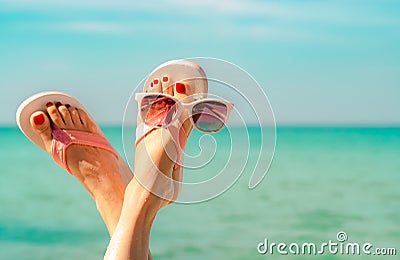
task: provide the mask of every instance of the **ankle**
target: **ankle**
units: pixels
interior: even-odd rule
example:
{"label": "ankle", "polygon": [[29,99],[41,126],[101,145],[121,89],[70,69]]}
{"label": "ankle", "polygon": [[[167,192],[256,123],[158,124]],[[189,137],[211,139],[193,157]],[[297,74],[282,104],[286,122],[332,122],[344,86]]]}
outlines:
{"label": "ankle", "polygon": [[131,211],[140,211],[144,212],[151,211],[156,211],[161,208],[161,206],[163,199],[159,198],[146,188],[134,177],[128,185],[125,191],[124,204],[123,208],[127,208],[129,207]]}

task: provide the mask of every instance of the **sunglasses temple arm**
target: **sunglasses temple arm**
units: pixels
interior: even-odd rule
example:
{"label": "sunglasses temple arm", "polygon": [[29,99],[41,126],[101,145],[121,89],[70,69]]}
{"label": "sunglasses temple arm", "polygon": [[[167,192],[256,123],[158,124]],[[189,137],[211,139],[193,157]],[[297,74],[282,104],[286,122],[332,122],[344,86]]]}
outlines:
{"label": "sunglasses temple arm", "polygon": [[226,115],[219,112],[215,110],[214,110],[212,106],[207,105],[204,107],[206,107],[212,111],[212,112],[218,116],[219,116],[219,118],[224,120],[226,119]]}

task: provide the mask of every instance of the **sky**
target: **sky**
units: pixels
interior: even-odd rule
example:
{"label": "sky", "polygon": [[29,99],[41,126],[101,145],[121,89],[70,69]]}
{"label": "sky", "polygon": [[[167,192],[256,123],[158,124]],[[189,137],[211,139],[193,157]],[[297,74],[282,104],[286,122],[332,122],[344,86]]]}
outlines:
{"label": "sky", "polygon": [[[342,0],[331,1],[291,0],[270,1],[252,0],[218,0],[189,1],[183,0],[158,1],[44,0],[0,0],[0,125],[15,125],[15,112],[20,102],[34,93],[47,90],[63,91],[74,96],[83,103],[99,123],[117,125],[121,123],[125,106],[132,91],[142,79],[158,65],[168,60],[189,57],[213,57],[229,61],[241,67],[254,77],[267,95],[274,111],[278,125],[360,125],[378,126],[400,125],[400,1]],[[246,94],[246,86],[241,86],[241,91]]]}

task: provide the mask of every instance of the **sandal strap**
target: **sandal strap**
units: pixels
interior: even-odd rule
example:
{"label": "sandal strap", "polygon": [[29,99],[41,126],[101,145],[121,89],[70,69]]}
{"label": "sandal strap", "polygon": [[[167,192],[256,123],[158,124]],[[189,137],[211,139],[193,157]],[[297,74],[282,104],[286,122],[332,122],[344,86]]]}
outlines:
{"label": "sandal strap", "polygon": [[[177,159],[174,165],[174,170],[178,168],[179,166],[183,165],[184,153],[184,146],[183,148],[181,144],[185,144],[186,142],[186,135],[184,130],[179,120],[176,120],[176,122],[167,128],[168,132],[169,132],[176,147],[177,151]],[[140,141],[141,141],[149,134],[153,131],[157,129],[156,127],[153,127],[146,124],[142,122],[138,126],[137,124],[136,133],[136,142],[135,140],[136,147]]]}
{"label": "sandal strap", "polygon": [[53,137],[51,154],[55,162],[65,169],[70,173],[71,172],[67,164],[66,152],[69,146],[73,144],[88,146],[103,149],[112,153],[114,156],[119,157],[116,151],[105,137],[98,134],[95,134],[82,131],[72,130],[63,130],[52,124],[52,135]]}

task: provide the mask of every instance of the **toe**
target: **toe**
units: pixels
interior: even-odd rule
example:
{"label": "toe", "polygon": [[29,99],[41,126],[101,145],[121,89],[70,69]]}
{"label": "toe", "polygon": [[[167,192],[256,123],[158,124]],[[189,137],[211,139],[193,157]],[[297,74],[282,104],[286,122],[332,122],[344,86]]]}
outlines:
{"label": "toe", "polygon": [[51,120],[57,127],[61,128],[65,128],[65,125],[61,115],[58,109],[59,105],[60,107],[62,103],[58,102],[55,104],[51,104],[50,102],[47,106],[47,111],[49,115]]}
{"label": "toe", "polygon": [[159,79],[157,78],[155,78],[150,84],[149,89],[148,87],[148,92],[160,92],[161,94],[162,90],[161,83]]}
{"label": "toe", "polygon": [[98,129],[97,125],[91,117],[87,114],[85,110],[81,109],[75,109],[77,110],[79,114],[80,120],[82,123],[82,130],[93,133],[97,133],[99,134],[102,132]]}
{"label": "toe", "polygon": [[163,93],[165,93],[172,96],[174,95],[174,87],[175,86],[171,85],[170,77],[168,75],[164,75],[161,79],[161,82]]}
{"label": "toe", "polygon": [[187,88],[188,84],[186,84],[183,82],[178,82],[174,84],[174,95],[178,100],[182,100],[187,97]]}
{"label": "toe", "polygon": [[[191,94],[190,90],[190,86],[188,83],[184,82],[178,82],[174,84],[173,93],[174,97],[176,97],[179,101],[180,99],[183,103],[187,102],[186,98]],[[180,123],[181,121],[185,132],[185,133],[189,134],[187,136],[190,134],[193,127],[192,126],[191,120],[189,120],[189,115],[188,111],[183,111],[180,116]]]}
{"label": "toe", "polygon": [[71,117],[71,119],[74,125],[77,130],[81,130],[85,127],[84,126],[81,120],[78,110],[74,107],[69,107],[68,109],[70,113]]}
{"label": "toe", "polygon": [[162,92],[165,93],[172,95],[172,88],[170,88],[170,77],[167,75],[163,75],[161,79],[161,84]]}
{"label": "toe", "polygon": [[61,116],[66,128],[69,129],[74,128],[74,126],[69,109],[68,110],[67,105],[62,105],[58,107],[58,110]]}
{"label": "toe", "polygon": [[51,131],[50,122],[49,118],[41,111],[37,111],[32,114],[30,118],[30,123],[32,128],[40,137],[45,147],[46,151],[50,153],[51,149],[52,137]]}

